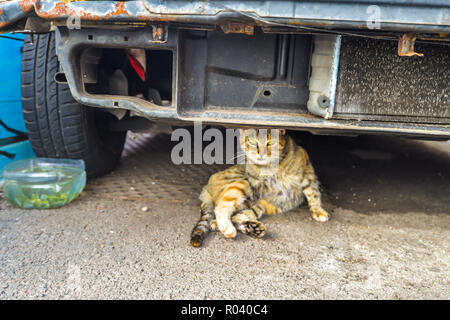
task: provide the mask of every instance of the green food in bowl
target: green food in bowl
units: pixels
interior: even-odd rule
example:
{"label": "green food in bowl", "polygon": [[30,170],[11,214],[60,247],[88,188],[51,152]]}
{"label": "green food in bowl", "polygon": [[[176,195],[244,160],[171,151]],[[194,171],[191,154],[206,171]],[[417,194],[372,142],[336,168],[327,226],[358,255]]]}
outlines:
{"label": "green food in bowl", "polygon": [[86,176],[84,162],[83,160],[37,158],[33,159],[21,160],[8,164],[4,169],[4,194],[7,200],[18,207],[25,208],[52,208],[59,207],[68,203],[75,199],[81,192],[84,188],[86,183]]}

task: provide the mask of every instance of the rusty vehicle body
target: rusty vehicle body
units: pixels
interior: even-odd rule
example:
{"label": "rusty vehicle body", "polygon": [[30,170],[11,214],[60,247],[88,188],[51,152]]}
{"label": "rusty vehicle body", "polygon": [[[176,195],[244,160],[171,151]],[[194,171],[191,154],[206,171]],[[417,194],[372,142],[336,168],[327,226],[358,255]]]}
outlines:
{"label": "rusty vehicle body", "polygon": [[[252,126],[279,127],[321,134],[362,134],[369,133],[392,134],[431,139],[448,139],[450,135],[450,3],[446,0],[398,0],[296,1],[292,0],[234,1],[141,0],[137,1],[0,0],[0,31],[40,34],[50,32],[55,33],[59,70],[55,78],[58,83],[67,84],[74,99],[81,104],[114,114],[118,120],[115,126],[124,130],[142,126],[142,118],[149,120],[148,125],[155,123],[183,125],[197,121],[207,124],[226,126]],[[141,84],[133,86],[140,79],[114,74],[110,62],[123,58],[123,52],[129,53],[133,51],[141,57],[147,77],[144,90]]]}

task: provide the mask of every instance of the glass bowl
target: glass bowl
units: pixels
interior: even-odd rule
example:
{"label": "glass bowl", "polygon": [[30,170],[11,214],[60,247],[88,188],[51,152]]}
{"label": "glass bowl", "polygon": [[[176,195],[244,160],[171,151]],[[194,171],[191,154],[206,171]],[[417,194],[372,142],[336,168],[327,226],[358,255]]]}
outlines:
{"label": "glass bowl", "polygon": [[13,204],[19,207],[28,209],[31,208],[53,208],[62,206],[70,202],[78,196],[84,188],[86,183],[86,178],[85,165],[83,160],[60,159],[40,158],[31,158],[33,159],[19,160],[11,163],[5,166],[3,172],[4,184],[3,186],[5,198]]}

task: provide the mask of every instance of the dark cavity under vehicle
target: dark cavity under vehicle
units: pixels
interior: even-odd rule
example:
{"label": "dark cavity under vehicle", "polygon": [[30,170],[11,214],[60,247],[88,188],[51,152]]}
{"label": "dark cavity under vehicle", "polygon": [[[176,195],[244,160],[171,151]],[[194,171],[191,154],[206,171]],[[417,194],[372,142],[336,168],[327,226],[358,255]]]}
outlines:
{"label": "dark cavity under vehicle", "polygon": [[14,0],[0,2],[0,31],[28,32],[23,51],[22,84],[23,106],[30,140],[37,156],[77,158],[85,159],[90,177],[111,171],[120,157],[127,131],[165,130],[171,126],[187,126],[198,120],[205,124],[240,127],[245,126],[284,128],[311,132],[315,134],[350,135],[377,133],[438,140],[450,138],[450,46],[450,3],[445,0],[378,1],[358,0],[336,1],[167,1],[153,0],[131,1],[109,1]]}

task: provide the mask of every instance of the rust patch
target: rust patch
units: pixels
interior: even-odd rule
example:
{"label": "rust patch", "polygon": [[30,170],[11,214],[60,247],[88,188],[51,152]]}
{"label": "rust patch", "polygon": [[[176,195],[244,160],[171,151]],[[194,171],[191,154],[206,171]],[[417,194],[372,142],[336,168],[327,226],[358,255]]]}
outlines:
{"label": "rust patch", "polygon": [[136,20],[141,21],[148,21],[156,23],[157,22],[170,22],[179,21],[185,23],[197,23],[197,21],[193,18],[183,15],[174,15],[160,14],[162,15],[154,14],[139,14],[133,18]]}
{"label": "rust patch", "polygon": [[137,15],[136,18],[137,20],[142,21],[162,22],[166,22],[177,21],[177,19],[176,18],[165,15],[160,16],[152,15],[147,15],[143,14],[145,15]]}
{"label": "rust patch", "polygon": [[414,47],[416,38],[416,35],[412,34],[403,34],[403,36],[399,39],[398,46],[398,55],[401,56],[423,56],[423,54],[422,53],[418,53],[414,51]]}
{"label": "rust patch", "polygon": [[162,41],[164,38],[164,28],[161,26],[153,26],[152,30],[153,34],[153,39],[158,41]]}
{"label": "rust patch", "polygon": [[[38,1],[34,0],[20,0],[18,3],[22,10],[25,12],[31,11],[34,7],[36,12],[39,17],[48,19],[59,18],[64,16],[79,17],[84,20],[88,20],[95,21],[102,20],[102,16],[84,10],[79,8],[75,9],[70,8],[67,4],[70,4],[71,1],[65,1],[63,0],[56,2],[54,8],[49,11],[41,11],[42,7]],[[108,19],[114,16],[119,16],[124,14],[130,17],[130,13],[125,9],[126,2],[120,1],[115,3],[115,7],[114,10],[104,15],[103,19]],[[2,25],[10,23],[8,22],[2,22]]]}
{"label": "rust patch", "polygon": [[54,8],[48,12],[41,12],[41,6],[39,5],[37,6],[36,11],[39,16],[45,18],[52,18],[59,17],[63,15],[69,15],[69,10],[64,2],[57,2]]}
{"label": "rust patch", "polygon": [[[34,1],[36,0],[21,0],[17,2],[17,3],[23,12],[26,13],[30,11],[34,8]],[[0,8],[0,16],[3,16],[4,21],[0,22],[0,28],[2,28],[12,23],[12,21],[5,19],[4,14],[5,14],[2,8]],[[2,5],[3,3],[4,2],[0,2]]]}
{"label": "rust patch", "polygon": [[107,13],[104,17],[104,19],[108,19],[114,16],[119,16],[124,14],[130,16],[130,15],[126,9],[125,10],[126,2],[120,1],[115,4],[115,8],[114,11]]}
{"label": "rust patch", "polygon": [[31,11],[35,6],[35,0],[20,0],[18,3],[21,9],[25,12]]}
{"label": "rust patch", "polygon": [[138,15],[137,14],[136,19],[140,21],[144,21],[148,20],[148,16],[144,15]]}
{"label": "rust patch", "polygon": [[40,11],[41,8],[36,7],[36,12],[39,17],[49,19],[54,18],[58,18],[64,16],[79,17],[85,20],[101,20],[101,16],[79,10],[69,8],[64,2],[57,2],[52,10],[45,12]]}
{"label": "rust patch", "polygon": [[254,27],[255,26],[237,22],[227,22],[229,23],[221,24],[220,27],[222,28],[223,32],[227,34],[230,33],[234,33],[252,35],[254,34]]}

